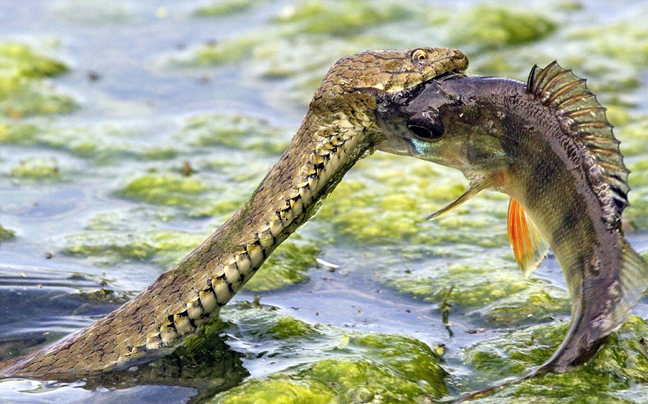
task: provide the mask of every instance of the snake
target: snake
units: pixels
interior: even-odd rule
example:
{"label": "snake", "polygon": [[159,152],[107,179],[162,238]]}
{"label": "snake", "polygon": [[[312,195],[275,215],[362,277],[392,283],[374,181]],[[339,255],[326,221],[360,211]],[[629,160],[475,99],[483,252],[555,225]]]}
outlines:
{"label": "snake", "polygon": [[310,219],[346,173],[359,159],[369,154],[386,136],[375,118],[382,96],[411,88],[444,75],[463,72],[468,66],[468,58],[458,50],[445,48],[418,48],[405,50],[372,50],[341,58],[331,67],[313,96],[303,121],[288,147],[245,203],[201,244],[169,271],[164,273],[132,299],[86,328],[58,342],[23,356],[0,363],[0,376],[72,378],[110,370],[125,369],[171,351],[186,337],[200,331],[201,327],[217,319],[219,311],[245,284],[257,271],[270,254],[300,226]]}

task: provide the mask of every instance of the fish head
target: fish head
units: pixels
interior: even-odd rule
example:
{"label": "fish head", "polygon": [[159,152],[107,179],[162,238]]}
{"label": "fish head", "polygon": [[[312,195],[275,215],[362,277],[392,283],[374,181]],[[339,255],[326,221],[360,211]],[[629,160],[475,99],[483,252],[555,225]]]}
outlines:
{"label": "fish head", "polygon": [[378,121],[386,138],[376,146],[377,150],[400,155],[411,156],[461,170],[468,178],[487,175],[500,170],[509,160],[503,123],[498,110],[474,102],[475,97],[465,97],[464,94],[474,94],[479,91],[479,87],[467,89],[474,84],[463,75],[453,74],[418,85],[414,88],[394,93],[382,99],[377,110]]}

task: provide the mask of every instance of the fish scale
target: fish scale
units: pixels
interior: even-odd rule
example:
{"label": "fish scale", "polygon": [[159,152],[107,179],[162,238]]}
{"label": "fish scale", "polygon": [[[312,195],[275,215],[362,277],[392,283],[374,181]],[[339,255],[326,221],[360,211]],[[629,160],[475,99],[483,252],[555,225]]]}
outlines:
{"label": "fish scale", "polygon": [[372,147],[385,137],[375,120],[376,99],[379,94],[402,90],[442,75],[465,70],[469,61],[460,51],[442,48],[421,48],[401,51],[369,51],[340,59],[329,71],[315,94],[300,128],[286,151],[264,179],[250,199],[204,242],[173,269],[161,276],[136,297],[94,324],[65,340],[26,356],[0,364],[0,374],[37,377],[76,378],[80,375],[129,366],[173,348],[185,337],[214,319],[219,311],[254,274],[276,247],[314,214],[324,197],[333,190],[347,170]]}

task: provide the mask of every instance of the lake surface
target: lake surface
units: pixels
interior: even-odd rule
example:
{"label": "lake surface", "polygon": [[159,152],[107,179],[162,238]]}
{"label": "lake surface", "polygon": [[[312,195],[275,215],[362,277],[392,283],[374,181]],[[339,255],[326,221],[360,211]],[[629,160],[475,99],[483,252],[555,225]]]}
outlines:
{"label": "lake surface", "polygon": [[[0,227],[0,314],[0,359],[77,332],[137,293],[201,242],[248,197],[295,133],[319,80],[338,57],[368,49],[443,46],[460,48],[471,60],[470,74],[505,76],[524,81],[534,63],[543,66],[555,59],[584,78],[608,111],[631,173],[631,206],[624,215],[631,244],[641,253],[648,251],[648,52],[648,6],[634,1],[535,1],[521,9],[515,3],[323,1],[137,1],[89,2],[78,0],[0,0],[0,44],[20,44],[18,48],[0,48]],[[65,382],[12,379],[0,380],[0,403],[273,402],[425,402],[484,386],[538,364],[552,352],[558,338],[538,345],[539,359],[526,354],[522,346],[503,348],[500,341],[523,341],[537,330],[560,330],[569,319],[569,300],[560,268],[551,254],[527,281],[516,267],[506,236],[506,196],[489,191],[435,222],[424,218],[461,194],[468,182],[457,172],[419,161],[376,153],[351,170],[315,219],[296,232],[223,312],[223,322],[201,349],[193,346],[153,368],[143,367],[102,379]],[[510,390],[482,402],[588,402],[647,402],[646,379],[619,371],[619,380],[586,382],[617,366],[597,362],[588,369]],[[638,351],[621,343],[638,336],[645,325],[638,318],[609,345],[631,358]],[[648,316],[648,305],[643,300],[634,311],[641,318]],[[648,369],[648,358],[635,360],[637,372]],[[499,372],[491,364],[515,364]],[[474,358],[488,356],[491,366]]]}

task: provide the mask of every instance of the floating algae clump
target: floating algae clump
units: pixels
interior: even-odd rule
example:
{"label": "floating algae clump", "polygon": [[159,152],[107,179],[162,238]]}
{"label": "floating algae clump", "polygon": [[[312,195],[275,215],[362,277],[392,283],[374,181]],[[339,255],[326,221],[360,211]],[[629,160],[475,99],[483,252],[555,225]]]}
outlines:
{"label": "floating algae clump", "polygon": [[[522,383],[510,386],[494,396],[473,401],[480,404],[489,403],[600,403],[622,403],[637,402],[633,400],[628,401],[619,396],[619,391],[632,388],[635,384],[648,382],[648,355],[646,348],[645,336],[648,332],[648,326],[640,317],[632,316],[620,329],[609,337],[593,359],[567,373],[546,375],[532,378]],[[548,359],[561,342],[568,328],[568,323],[552,323],[514,332],[506,336],[482,342],[467,349],[464,356],[465,361],[478,375],[476,379],[474,374],[467,376],[471,383],[478,382],[492,383],[499,378],[528,372]]]}
{"label": "floating algae clump", "polygon": [[[207,234],[191,233],[176,230],[156,229],[162,213],[150,212],[150,208],[132,211],[106,212],[96,215],[89,221],[85,231],[64,237],[64,245],[60,251],[64,254],[88,258],[97,265],[104,266],[115,265],[127,261],[137,261],[152,262],[167,268],[175,264],[202,242]],[[308,271],[316,265],[315,259],[320,252],[320,247],[312,240],[304,240],[297,233],[289,240],[281,244],[263,265],[262,269],[245,285],[247,291],[264,292],[280,289],[292,285],[309,281]]]}
{"label": "floating algae clump", "polygon": [[159,205],[190,207],[198,204],[197,197],[209,190],[199,179],[169,175],[168,174],[158,175],[149,174],[138,177],[132,180],[123,188],[117,191],[117,195],[127,198]]}
{"label": "floating algae clump", "polygon": [[14,178],[38,181],[45,181],[60,180],[60,171],[58,163],[56,159],[31,158],[22,161],[18,164],[10,169],[9,175]]}
{"label": "floating algae clump", "polygon": [[587,48],[587,52],[607,56],[628,64],[636,66],[648,66],[648,42],[645,41],[648,36],[648,29],[645,24],[645,20],[648,16],[648,12],[644,9],[622,21],[602,26],[590,27],[583,28],[576,30],[570,35],[570,39],[575,40],[584,40]]}
{"label": "floating algae clump", "polygon": [[243,115],[200,115],[188,119],[184,129],[178,136],[191,145],[200,147],[211,146],[223,146],[237,149],[258,151],[268,153],[282,153],[287,147],[291,138],[288,133],[272,126],[266,121]]}
{"label": "floating algae clump", "polygon": [[4,241],[9,240],[15,238],[15,232],[7,229],[2,226],[0,226],[0,241]]}
{"label": "floating algae clump", "polygon": [[[443,378],[447,375],[441,365],[441,359],[429,346],[413,338],[397,335],[353,332],[348,334],[337,328],[328,326],[312,326],[287,316],[261,308],[254,308],[250,306],[243,309],[239,306],[224,309],[223,314],[226,319],[236,325],[238,336],[247,340],[251,339],[256,342],[245,346],[252,351],[247,355],[259,355],[254,349],[264,349],[263,355],[277,359],[287,357],[302,361],[289,368],[275,373],[267,377],[249,379],[241,385],[215,396],[210,402],[231,404],[248,403],[287,403],[374,402],[379,403],[414,402],[448,394]],[[273,342],[277,338],[282,338],[280,346]]]}
{"label": "floating algae clump", "polygon": [[257,0],[226,0],[212,3],[198,8],[194,13],[195,16],[200,17],[216,17],[234,14],[248,10],[260,2]]}
{"label": "floating algae clump", "polygon": [[150,261],[165,265],[170,265],[178,261],[204,240],[204,235],[191,234],[180,232],[161,231],[157,230],[145,232],[91,231],[71,235],[65,238],[66,245],[62,250],[63,254],[94,258],[97,263],[104,265],[113,265],[125,260]]}
{"label": "floating algae clump", "polygon": [[38,54],[28,46],[15,43],[1,43],[0,48],[0,115],[16,118],[33,115],[60,113],[68,112],[76,106],[75,102],[69,97],[60,93],[42,80],[51,77],[67,72],[67,67],[62,63]]}
{"label": "floating algae clump", "polygon": [[[453,308],[453,312],[462,312],[489,326],[509,326],[547,321],[555,316],[569,313],[569,299],[565,291],[543,280],[535,278],[525,279],[519,271],[512,263],[490,259],[488,264],[474,259],[460,260],[453,264],[448,264],[445,259],[436,260],[431,264],[422,264],[418,267],[409,264],[409,270],[405,271],[397,266],[391,266],[380,271],[382,282],[388,286],[428,301],[439,303],[445,299]],[[447,290],[452,287],[452,292],[446,297]]]}
{"label": "floating algae clump", "polygon": [[494,48],[540,40],[546,37],[555,31],[557,25],[547,17],[527,11],[519,11],[485,5],[479,5],[464,13],[456,22],[456,28],[452,33],[451,38],[464,45],[476,44],[484,48]]}
{"label": "floating algae clump", "polygon": [[314,267],[316,263],[315,259],[321,250],[312,242],[304,242],[294,237],[290,240],[282,243],[263,265],[262,269],[258,271],[245,286],[245,290],[260,292],[279,289],[286,286],[304,282],[309,279],[307,272],[310,268]]}
{"label": "floating algae clump", "polygon": [[182,145],[166,146],[148,145],[132,140],[142,134],[132,129],[105,124],[88,126],[55,126],[11,122],[7,123],[0,121],[0,143],[21,146],[35,146],[64,151],[81,158],[94,160],[102,164],[109,164],[115,161],[123,162],[125,158],[144,160],[165,160],[173,158],[181,151]]}
{"label": "floating algae clump", "polygon": [[494,193],[485,193],[438,220],[426,221],[426,216],[450,202],[464,191],[464,179],[458,171],[444,169],[425,162],[380,154],[373,156],[369,165],[362,160],[336,189],[315,219],[330,222],[339,233],[355,241],[373,244],[393,244],[407,241],[411,244],[419,243],[426,246],[438,246],[451,243],[462,243],[490,247],[507,245],[504,203],[501,215],[493,212],[494,200],[502,200],[504,196]]}
{"label": "floating algae clump", "polygon": [[406,8],[400,3],[391,1],[373,2],[365,0],[351,0],[333,1],[310,0],[285,9],[275,20],[284,24],[290,23],[296,31],[306,33],[327,33],[341,35],[351,35],[370,26],[386,22],[404,18],[410,15],[411,10]]}

